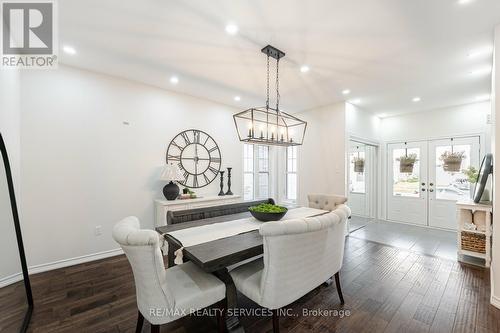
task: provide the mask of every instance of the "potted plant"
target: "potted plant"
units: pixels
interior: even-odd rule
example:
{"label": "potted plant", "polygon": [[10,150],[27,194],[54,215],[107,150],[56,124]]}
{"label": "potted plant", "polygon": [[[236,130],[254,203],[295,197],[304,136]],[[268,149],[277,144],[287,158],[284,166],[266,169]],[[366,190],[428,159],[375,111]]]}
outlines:
{"label": "potted plant", "polygon": [[477,179],[479,171],[473,166],[470,166],[466,169],[462,170],[462,173],[466,176],[469,183],[470,190],[470,194],[471,198],[472,198],[474,194],[475,184],[477,181]]}
{"label": "potted plant", "polygon": [[465,157],[465,152],[455,152],[445,151],[440,157],[440,159],[443,163],[443,167],[444,171],[451,172],[460,172],[462,162]]}
{"label": "potted plant", "polygon": [[359,156],[353,158],[354,170],[355,172],[362,173],[364,172],[365,160],[363,157],[359,157]]}
{"label": "potted plant", "polygon": [[414,165],[417,160],[417,155],[416,153],[412,153],[410,154],[406,154],[396,159],[400,162],[400,172],[403,173],[412,173]]}
{"label": "potted plant", "polygon": [[249,207],[248,209],[253,217],[260,221],[264,222],[273,221],[277,221],[284,217],[288,210],[286,207],[284,207],[268,203],[264,203],[258,205]]}

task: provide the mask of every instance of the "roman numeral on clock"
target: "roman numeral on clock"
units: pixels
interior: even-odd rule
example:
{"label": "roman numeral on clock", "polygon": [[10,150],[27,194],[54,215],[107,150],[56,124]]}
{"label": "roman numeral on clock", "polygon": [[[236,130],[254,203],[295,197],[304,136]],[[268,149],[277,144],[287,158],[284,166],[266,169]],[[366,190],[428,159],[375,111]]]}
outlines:
{"label": "roman numeral on clock", "polygon": [[207,151],[210,153],[211,153],[219,149],[217,148],[219,147],[215,146]]}
{"label": "roman numeral on clock", "polygon": [[193,187],[197,187],[199,186],[198,181],[198,176],[196,175],[192,176],[194,177],[193,180]]}
{"label": "roman numeral on clock", "polygon": [[181,135],[184,140],[187,146],[188,145],[191,143],[191,142],[186,132],[182,132]]}
{"label": "roman numeral on clock", "polygon": [[167,158],[168,161],[180,161],[180,156],[178,155],[168,155]]}
{"label": "roman numeral on clock", "polygon": [[219,171],[213,167],[211,166],[210,165],[209,170],[215,175],[217,175]]}

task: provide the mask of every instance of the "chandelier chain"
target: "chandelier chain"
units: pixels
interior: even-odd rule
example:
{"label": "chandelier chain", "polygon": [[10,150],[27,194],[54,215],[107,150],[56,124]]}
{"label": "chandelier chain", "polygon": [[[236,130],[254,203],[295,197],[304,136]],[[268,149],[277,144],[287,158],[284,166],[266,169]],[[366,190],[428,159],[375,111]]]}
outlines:
{"label": "chandelier chain", "polygon": [[267,94],[266,104],[266,108],[267,110],[269,109],[270,93],[270,57],[268,53],[267,58],[267,90],[266,94]]}
{"label": "chandelier chain", "polygon": [[279,111],[280,94],[279,92],[279,59],[278,57],[276,64],[276,109],[278,113]]}

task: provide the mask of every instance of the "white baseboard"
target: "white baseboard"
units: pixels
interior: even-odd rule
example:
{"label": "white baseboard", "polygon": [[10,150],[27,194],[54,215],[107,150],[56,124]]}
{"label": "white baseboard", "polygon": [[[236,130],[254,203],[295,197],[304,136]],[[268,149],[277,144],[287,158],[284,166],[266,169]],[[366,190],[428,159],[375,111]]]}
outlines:
{"label": "white baseboard", "polygon": [[18,272],[20,273],[16,273],[9,276],[3,277],[5,278],[0,279],[0,288],[2,288],[14,283],[18,282],[23,280],[23,277],[22,272]]}
{"label": "white baseboard", "polygon": [[497,297],[492,294],[490,299],[490,303],[497,308],[500,309],[500,298]]}
{"label": "white baseboard", "polygon": [[123,254],[123,250],[120,248],[116,249],[110,250],[92,254],[71,258],[61,260],[50,263],[43,264],[31,266],[28,268],[29,274],[35,274],[57,269],[71,266],[84,263],[102,259]]}

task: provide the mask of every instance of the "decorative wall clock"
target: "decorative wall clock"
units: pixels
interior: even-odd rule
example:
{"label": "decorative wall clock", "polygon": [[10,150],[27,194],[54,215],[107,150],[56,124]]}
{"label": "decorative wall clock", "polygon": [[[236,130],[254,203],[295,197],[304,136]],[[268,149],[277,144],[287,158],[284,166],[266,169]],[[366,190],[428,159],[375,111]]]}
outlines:
{"label": "decorative wall clock", "polygon": [[182,132],[175,136],[168,146],[166,159],[167,163],[177,163],[184,175],[185,180],[178,182],[186,187],[193,188],[199,188],[209,185],[217,176],[221,167],[221,152],[215,140],[210,135],[203,131],[194,129],[190,129]]}

